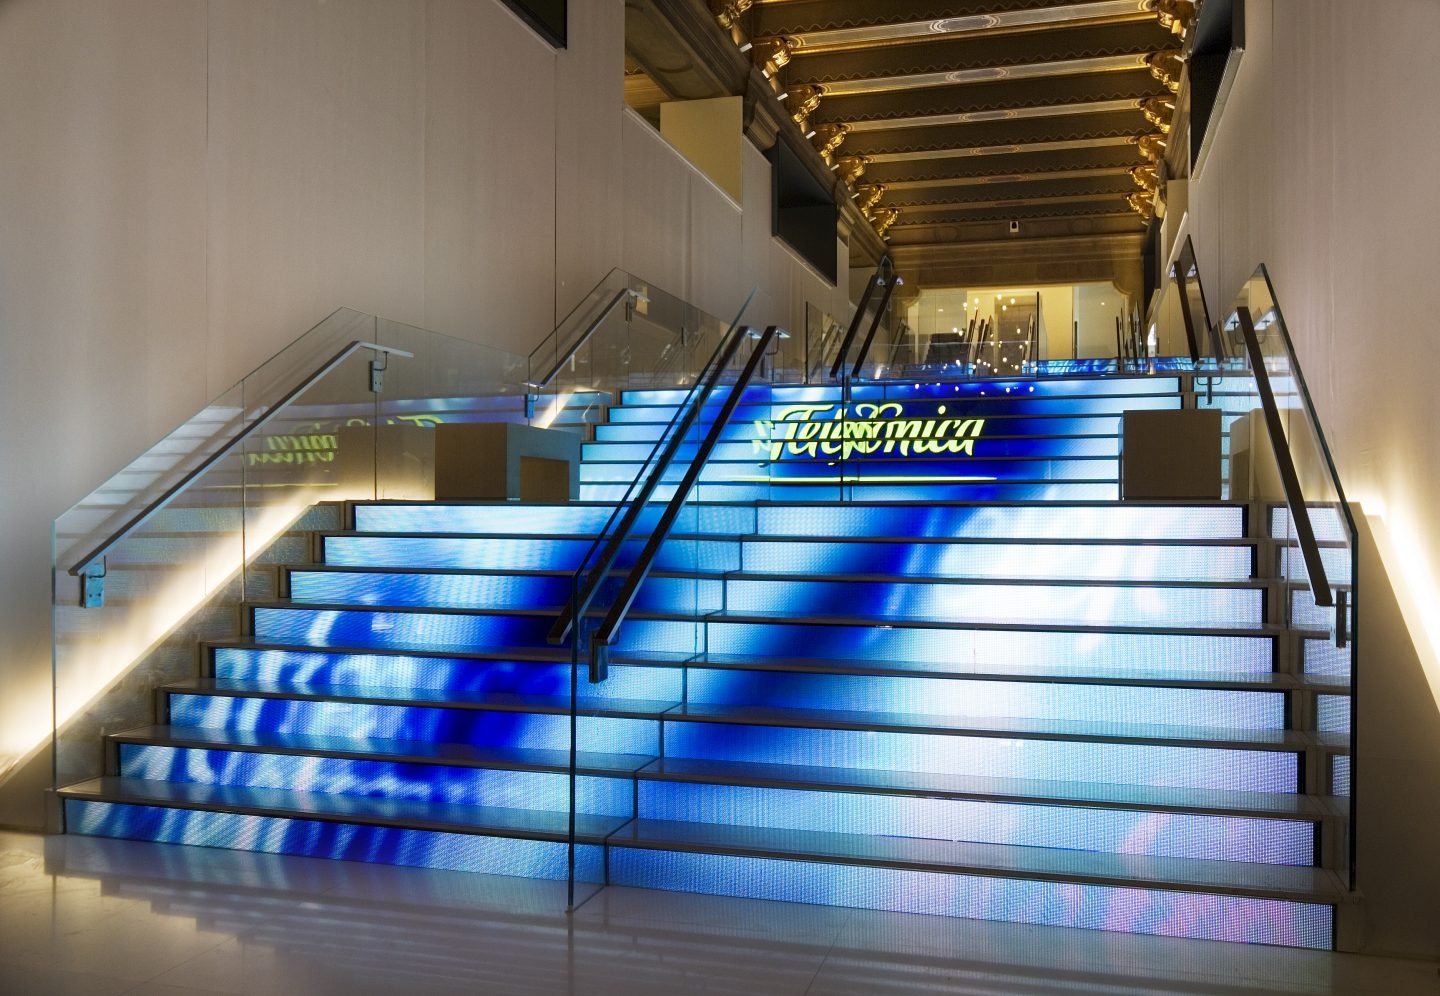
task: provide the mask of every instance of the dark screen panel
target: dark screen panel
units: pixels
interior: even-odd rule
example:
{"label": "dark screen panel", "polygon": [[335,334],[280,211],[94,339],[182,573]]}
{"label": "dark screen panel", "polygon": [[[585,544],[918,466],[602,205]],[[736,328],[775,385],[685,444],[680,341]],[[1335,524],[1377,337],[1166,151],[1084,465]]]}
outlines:
{"label": "dark screen panel", "polygon": [[567,10],[568,0],[505,0],[503,1],[533,28],[555,47],[564,48],[567,44]]}

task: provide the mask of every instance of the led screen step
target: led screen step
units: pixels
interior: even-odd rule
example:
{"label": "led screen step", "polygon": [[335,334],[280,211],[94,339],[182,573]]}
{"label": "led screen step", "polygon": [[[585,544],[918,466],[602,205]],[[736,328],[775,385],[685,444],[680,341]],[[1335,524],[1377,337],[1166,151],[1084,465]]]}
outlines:
{"label": "led screen step", "polygon": [[[893,478],[889,475],[860,479],[838,476],[785,480],[758,478],[753,482],[713,481],[696,485],[690,496],[693,501],[742,503],[759,501],[810,502],[818,500],[847,501],[878,501],[922,503],[974,501],[1010,502],[1015,501],[1101,501],[1118,499],[1118,485],[1114,479],[1054,483],[1042,479],[1030,481],[918,481],[908,477]],[[586,501],[628,501],[626,484],[581,484],[580,494]],[[655,489],[652,501],[668,501],[676,491],[674,483],[663,483]]]}
{"label": "led screen step", "polygon": [[1161,723],[1167,728],[1219,731],[1220,736],[1246,730],[1280,731],[1287,727],[1287,700],[1283,691],[1116,685],[1057,684],[1044,680],[981,681],[940,675],[872,675],[707,668],[693,665],[686,669],[685,700],[691,710],[736,708],[743,710],[824,710],[838,713],[912,716],[918,724],[930,720],[942,725],[970,720],[1116,724],[1143,727]]}
{"label": "led screen step", "polygon": [[[1118,476],[1118,461],[1115,457],[1070,458],[924,458],[917,456],[904,460],[871,459],[786,461],[775,463],[752,460],[707,462],[697,478],[700,484],[735,481],[740,483],[871,482],[891,484],[980,484],[1040,480],[1048,482],[1089,481],[1113,482]],[[591,462],[580,465],[580,486],[599,484],[628,484],[642,472],[640,464]],[[687,467],[677,464],[668,468],[662,479],[675,484],[685,476]]]}
{"label": "led screen step", "polygon": [[[565,879],[569,857],[568,815],[526,811],[512,811],[265,789],[232,788],[104,777],[65,789],[62,796],[67,833],[195,845],[551,879]],[[582,881],[601,878],[599,842],[623,821],[612,816],[577,819],[577,839],[591,844],[578,853]]]}
{"label": "led screen step", "polygon": [[[1124,411],[1145,410],[1178,410],[1182,403],[1179,395],[1051,398],[1017,395],[974,398],[941,398],[903,402],[852,402],[852,406],[863,405],[864,409],[855,408],[855,415],[863,419],[876,415],[869,409],[900,408],[898,415],[909,418],[943,416],[951,418],[986,418],[1009,415],[1046,416],[1118,415]],[[824,400],[811,403],[767,402],[748,402],[737,405],[732,419],[744,423],[763,419],[784,422],[800,418],[796,410],[803,410],[808,418],[835,419],[840,409],[839,400]],[[612,424],[637,423],[670,423],[676,411],[672,406],[628,405],[610,410],[609,419]],[[721,408],[721,402],[715,400],[702,411],[697,423],[708,425]],[[945,413],[937,412],[943,405]]]}
{"label": "led screen step", "polygon": [[377,610],[294,606],[283,603],[271,605],[258,604],[251,607],[251,633],[255,643],[360,650],[408,650],[420,653],[473,653],[548,648],[547,636],[556,616],[554,611],[468,612],[425,612],[417,610]]}
{"label": "led screen step", "polygon": [[288,790],[330,796],[381,798],[406,802],[565,814],[573,801],[578,814],[629,818],[635,815],[633,784],[628,777],[577,775],[573,784],[568,772],[446,764],[438,759],[394,760],[381,756],[364,757],[303,754],[252,749],[240,750],[123,742],[118,745],[118,774],[121,778],[228,787]]}
{"label": "led screen step", "polygon": [[1159,814],[1190,814],[1316,824],[1345,819],[1346,800],[1293,792],[1266,792],[1093,782],[1076,782],[1037,778],[1008,778],[940,772],[705,759],[673,757],[658,758],[635,773],[640,781],[690,782],[708,785],[824,789],[855,794],[1012,803],[1018,805],[1049,805]]}
{"label": "led screen step", "polygon": [[[850,384],[850,395],[857,400],[872,400],[994,396],[1021,393],[1045,397],[1171,394],[1178,393],[1182,384],[1176,377],[1133,377],[1113,376],[1101,378],[1074,377],[1046,379],[982,379],[926,383],[902,380]],[[746,401],[761,399],[789,403],[840,399],[842,390],[837,386],[754,385],[741,396]],[[689,395],[685,390],[628,390],[621,393],[621,405],[677,405]],[[728,396],[729,388],[722,385],[716,393],[721,397]]]}
{"label": "led screen step", "polygon": [[983,919],[1328,949],[1333,943],[1334,905],[1346,898],[1333,873],[1315,869],[1123,855],[1103,856],[1053,848],[1017,848],[960,842],[923,842],[799,831],[769,831],[646,821],[629,825],[612,839],[609,856],[610,884]]}
{"label": "led screen step", "polygon": [[[1119,459],[1118,439],[1103,437],[1058,438],[1050,437],[999,437],[988,435],[965,441],[970,443],[967,454],[977,459],[1022,458],[1029,459],[1098,458]],[[651,457],[652,443],[615,443],[586,443],[583,460],[588,464],[640,465]],[[717,444],[708,458],[716,463],[754,463],[761,458],[773,458],[771,440],[753,434],[747,437]],[[784,460],[809,455],[808,443],[797,442],[784,446],[779,455]],[[698,444],[687,443],[678,448],[675,459],[681,466],[688,466],[696,456]]]}
{"label": "led screen step", "polygon": [[[389,740],[419,740],[429,738],[484,747],[561,750],[570,748],[569,700],[499,699],[489,703],[424,704],[409,700],[391,701],[380,698],[331,699],[318,694],[309,698],[299,689],[228,688],[215,686],[191,691],[180,688],[168,692],[169,725]],[[657,755],[659,741],[658,704],[647,711],[624,711],[612,702],[585,711],[578,722],[577,749],[592,753]]]}
{"label": "led screen step", "polygon": [[[452,766],[568,774],[571,757],[568,749],[526,748],[455,743],[433,740],[366,739],[352,736],[158,725],[113,734],[107,739],[123,748],[128,745],[194,749],[199,751],[250,752],[315,757],[361,759],[384,759],[396,764]],[[657,761],[652,755],[578,752],[575,759],[577,773],[597,776],[628,777]]]}
{"label": "led screen step", "polygon": [[[982,437],[1016,438],[1093,439],[1102,442],[1118,438],[1122,416],[1115,414],[1079,416],[1051,416],[993,415],[987,417],[981,431]],[[653,446],[656,441],[666,437],[668,423],[623,422],[602,424],[596,427],[595,445],[628,444]],[[732,419],[721,432],[720,440],[727,442],[749,442],[759,435],[756,422]],[[763,438],[771,438],[773,433],[766,432]]]}
{"label": "led screen step", "polygon": [[[222,681],[242,681],[316,687],[366,687],[390,689],[393,696],[430,692],[460,700],[494,694],[560,696],[569,694],[572,667],[569,647],[546,648],[551,658],[516,658],[512,656],[416,655],[396,652],[320,651],[307,649],[242,646],[216,646],[209,651],[212,676]],[[585,698],[680,701],[684,674],[678,669],[617,664],[611,667],[606,681],[581,688]]]}
{"label": "led screen step", "polygon": [[1315,865],[1315,822],[1259,818],[1166,813],[892,795],[860,794],[804,786],[784,787],[644,780],[640,781],[637,805],[638,819],[799,831],[843,827],[849,833],[875,837],[942,840],[1029,847],[1063,848],[1102,854],[1112,853],[1299,866]]}
{"label": "led screen step", "polygon": [[[1239,581],[1254,576],[1255,541],[1152,541],[1146,544],[1107,542],[1007,542],[1003,540],[932,538],[902,540],[811,536],[718,539],[673,532],[656,553],[656,570],[888,577],[961,578]],[[507,537],[346,534],[322,539],[326,566],[494,571],[543,569],[577,565],[592,540],[525,540]],[[644,541],[638,538],[623,545],[615,565],[619,571],[632,566]],[[703,514],[687,525],[704,526]]]}
{"label": "led screen step", "polygon": [[511,502],[477,502],[473,503],[355,503],[353,510],[355,531],[367,533],[393,532],[502,535],[510,534],[523,538],[554,536],[593,536],[602,530],[615,513],[614,504],[538,504]]}
{"label": "led screen step", "polygon": [[612,657],[644,657],[654,654],[699,654],[732,658],[823,659],[839,662],[904,661],[914,665],[963,670],[977,667],[1043,674],[1052,664],[1071,669],[1143,670],[1162,665],[1176,673],[1208,674],[1216,670],[1260,675],[1274,672],[1276,633],[1233,632],[1149,631],[1077,627],[1061,628],[956,625],[842,624],[817,621],[779,621],[772,619],[712,618],[704,621],[632,616],[620,630]]}

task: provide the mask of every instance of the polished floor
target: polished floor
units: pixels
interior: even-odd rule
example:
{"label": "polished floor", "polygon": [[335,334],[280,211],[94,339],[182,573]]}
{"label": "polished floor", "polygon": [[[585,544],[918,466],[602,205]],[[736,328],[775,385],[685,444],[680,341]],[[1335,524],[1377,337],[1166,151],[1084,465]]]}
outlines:
{"label": "polished floor", "polygon": [[601,891],[569,916],[560,911],[564,894],[547,883],[118,841],[0,833],[0,993],[42,996],[229,994],[626,994],[894,994],[1190,994],[1196,996],[1287,993],[1398,996],[1440,994],[1440,966],[1431,963],[956,920],[942,918],[616,889]]}

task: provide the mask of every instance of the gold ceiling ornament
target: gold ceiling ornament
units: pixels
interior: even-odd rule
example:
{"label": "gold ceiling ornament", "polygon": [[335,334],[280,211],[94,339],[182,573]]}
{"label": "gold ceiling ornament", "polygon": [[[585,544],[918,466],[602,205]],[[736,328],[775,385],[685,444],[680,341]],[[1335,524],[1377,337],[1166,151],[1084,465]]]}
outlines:
{"label": "gold ceiling ornament", "polygon": [[868,217],[872,217],[872,212],[887,190],[883,184],[873,183],[855,185],[854,192],[856,204],[862,214]]}
{"label": "gold ceiling ornament", "polygon": [[1127,200],[1130,207],[1148,223],[1155,215],[1156,208],[1155,193],[1148,191],[1139,191],[1128,196]]}
{"label": "gold ceiling ornament", "polygon": [[1162,132],[1156,132],[1138,136],[1134,140],[1143,156],[1152,164],[1157,164],[1163,159],[1167,146],[1167,138]]}
{"label": "gold ceiling ornament", "polygon": [[798,44],[795,39],[787,36],[766,36],[752,40],[751,58],[753,63],[769,78],[775,77],[776,73],[790,61],[792,49],[796,48]]}
{"label": "gold ceiling ornament", "polygon": [[891,207],[884,207],[876,210],[874,216],[871,220],[876,232],[882,239],[886,237],[887,230],[894,225],[898,219],[900,214],[899,209]]}
{"label": "gold ceiling ornament", "polygon": [[1141,105],[1142,112],[1147,121],[1167,136],[1171,129],[1175,107],[1174,98],[1168,95],[1163,95],[1145,99]]}
{"label": "gold ceiling ornament", "polygon": [[850,130],[848,125],[840,123],[828,123],[817,126],[811,139],[813,145],[822,158],[829,164],[835,152],[844,141]]}
{"label": "gold ceiling ornament", "polygon": [[1158,190],[1160,183],[1158,166],[1150,164],[1146,164],[1131,168],[1128,173],[1137,186],[1147,191],[1153,192]]}
{"label": "gold ceiling ornament", "polygon": [[710,0],[710,8],[721,27],[728,30],[735,27],[743,16],[752,6],[754,0]]}
{"label": "gold ceiling ornament", "polygon": [[861,155],[848,155],[839,157],[835,161],[835,168],[842,181],[848,186],[854,187],[857,181],[863,174],[870,161],[868,157]]}
{"label": "gold ceiling ornament", "polygon": [[1145,61],[1153,77],[1161,82],[1172,93],[1177,93],[1179,89],[1181,76],[1183,69],[1183,60],[1177,51],[1170,50],[1153,53],[1147,57]]}
{"label": "gold ceiling ornament", "polygon": [[1178,37],[1183,38],[1194,23],[1198,14],[1198,4],[1193,0],[1157,0],[1156,13],[1161,26],[1169,30]]}
{"label": "gold ceiling ornament", "polygon": [[807,119],[818,107],[825,92],[820,86],[802,84],[785,88],[783,99],[792,118],[802,131],[807,131]]}

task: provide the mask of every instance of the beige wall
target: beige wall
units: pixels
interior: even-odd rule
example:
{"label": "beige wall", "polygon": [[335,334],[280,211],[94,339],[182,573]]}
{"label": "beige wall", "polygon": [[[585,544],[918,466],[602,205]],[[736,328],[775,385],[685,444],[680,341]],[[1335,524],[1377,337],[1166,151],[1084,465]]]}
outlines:
{"label": "beige wall", "polygon": [[[1208,294],[1224,306],[1258,263],[1267,263],[1349,498],[1360,502],[1393,540],[1384,571],[1421,603],[1434,628],[1440,570],[1440,516],[1433,510],[1440,487],[1440,449],[1434,433],[1440,421],[1440,337],[1433,326],[1440,311],[1440,283],[1433,274],[1440,257],[1440,186],[1433,180],[1440,139],[1431,104],[1415,97],[1433,88],[1433,39],[1440,37],[1440,4],[1413,0],[1247,0],[1247,50],[1209,157],[1189,188],[1190,227]],[[1432,639],[1417,619],[1421,683],[1398,680],[1399,657],[1362,637],[1358,743],[1360,888],[1367,893],[1365,943],[1372,949],[1440,954],[1440,857],[1432,820],[1417,819],[1405,797],[1440,785],[1436,700],[1440,684]]]}
{"label": "beige wall", "polygon": [[49,526],[58,514],[274,352],[340,305],[525,353],[612,267],[620,265],[728,319],[752,285],[762,286],[750,319],[802,327],[806,298],[838,314],[844,299],[770,237],[769,166],[761,153],[744,142],[742,204],[723,194],[623,106],[623,5],[571,3],[571,47],[556,53],[495,0],[2,0],[0,21],[0,469],[0,825],[38,825],[47,759],[36,747],[50,723]]}

